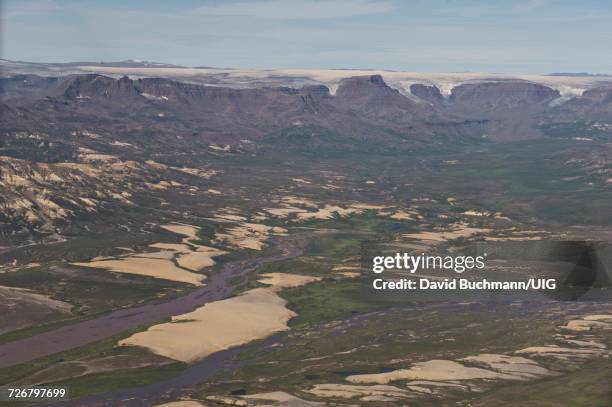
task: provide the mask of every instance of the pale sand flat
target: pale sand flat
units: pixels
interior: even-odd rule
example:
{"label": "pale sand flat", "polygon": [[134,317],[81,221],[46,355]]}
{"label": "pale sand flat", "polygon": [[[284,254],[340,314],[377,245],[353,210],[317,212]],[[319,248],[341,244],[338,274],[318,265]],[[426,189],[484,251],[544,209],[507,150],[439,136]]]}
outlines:
{"label": "pale sand flat", "polygon": [[340,271],[335,273],[335,274],[341,276],[345,278],[356,278],[360,276],[360,273],[358,272],[344,271]]}
{"label": "pale sand flat", "polygon": [[[301,399],[291,394],[281,391],[273,391],[275,392],[262,393],[242,396],[243,399],[252,400],[260,400],[264,401],[273,402],[273,405],[285,406],[290,407],[295,406],[293,407],[325,406],[326,404],[322,402],[314,402]],[[270,405],[268,402],[266,405]]]}
{"label": "pale sand flat", "polygon": [[264,278],[257,279],[259,282],[265,284],[270,285],[277,289],[282,288],[287,288],[298,287],[310,283],[323,280],[321,277],[311,276],[299,275],[284,273],[267,273],[260,276]]}
{"label": "pale sand flat", "polygon": [[584,320],[589,321],[612,321],[612,314],[597,314],[595,315],[588,315],[583,317]]}
{"label": "pale sand flat", "polygon": [[586,348],[573,348],[561,347],[554,345],[550,345],[548,346],[540,346],[528,347],[517,351],[514,353],[521,354],[540,354],[544,355],[549,354],[558,354],[579,355],[593,355],[603,353],[604,351],[600,349],[594,348],[584,349]]}
{"label": "pale sand flat", "polygon": [[262,250],[264,246],[264,242],[272,235],[286,235],[287,230],[283,228],[279,227],[268,226],[263,224],[251,223],[242,223],[225,230],[225,233],[216,233],[215,242],[224,243],[232,247],[255,250]]}
{"label": "pale sand flat", "polygon": [[570,320],[565,326],[559,327],[571,331],[588,331],[594,328],[609,330],[612,329],[612,323],[605,322],[597,320]]}
{"label": "pale sand flat", "polygon": [[443,241],[453,240],[461,237],[468,238],[478,234],[487,233],[491,232],[491,229],[485,228],[476,228],[468,226],[464,224],[452,224],[448,230],[440,231],[424,231],[417,233],[403,234],[402,237],[420,240]]}
{"label": "pale sand flat", "polygon": [[281,208],[269,208],[263,209],[267,212],[272,215],[276,217],[283,218],[285,218],[294,213],[305,213],[308,211],[307,210],[290,206],[285,206]]}
{"label": "pale sand flat", "polygon": [[361,266],[356,264],[352,265],[335,265],[332,269],[332,271],[341,271],[360,270],[361,268]]}
{"label": "pale sand flat", "polygon": [[210,267],[216,264],[214,257],[220,256],[228,253],[218,249],[203,246],[199,246],[196,252],[190,252],[179,255],[176,262],[182,267],[194,271],[199,271],[206,267]]}
{"label": "pale sand flat", "polygon": [[119,342],[120,345],[132,345],[146,347],[156,354],[188,363],[194,362],[216,352],[266,337],[276,332],[288,330],[287,321],[296,315],[285,307],[286,301],[268,289],[260,288],[248,291],[242,295],[228,299],[210,303],[190,313],[184,314],[173,318],[173,322],[156,325],[143,332],[135,334]]}
{"label": "pale sand flat", "polygon": [[197,232],[199,228],[195,226],[183,224],[168,224],[166,225],[161,225],[160,227],[171,232],[182,235],[186,237],[190,240],[192,239],[197,240]]}
{"label": "pale sand flat", "polygon": [[358,397],[373,396],[377,396],[406,399],[414,395],[407,390],[398,387],[387,385],[373,385],[369,386],[338,384],[317,384],[311,389],[306,391],[319,397],[344,398],[349,399]]}
{"label": "pale sand flat", "polygon": [[444,387],[448,387],[466,390],[469,388],[465,385],[459,384],[458,383],[439,381],[434,381],[418,380],[416,381],[411,381],[407,383],[407,385],[416,386],[423,386]]}
{"label": "pale sand flat", "polygon": [[540,376],[544,376],[552,374],[549,370],[541,366],[535,361],[522,357],[494,354],[482,354],[475,356],[471,356],[461,359],[462,360],[472,362],[477,362],[485,364],[490,368],[508,374],[521,376],[525,378],[535,378]]}
{"label": "pale sand flat", "polygon": [[194,400],[182,400],[180,401],[175,401],[154,406],[155,407],[202,407],[206,405],[202,403]]}
{"label": "pale sand flat", "polygon": [[534,241],[543,240],[543,237],[537,236],[517,236],[495,237],[491,237],[487,236],[484,240],[491,241]]}
{"label": "pale sand flat", "polygon": [[213,218],[216,220],[227,221],[234,222],[238,222],[245,221],[246,217],[238,215],[230,214],[218,214]]}
{"label": "pale sand flat", "polygon": [[169,250],[178,252],[182,253],[189,252],[191,251],[190,247],[184,244],[170,243],[154,243],[149,245],[149,247],[154,248],[165,250]]}
{"label": "pale sand flat", "polygon": [[[148,276],[156,278],[189,283],[195,285],[202,285],[205,276],[188,271],[198,271],[215,264],[214,257],[227,254],[224,250],[188,243],[193,239],[197,239],[198,227],[184,224],[170,224],[160,226],[164,229],[185,236],[182,244],[172,243],[152,243],[149,247],[162,250],[156,252],[146,253],[135,253],[119,259],[105,259],[95,258],[89,263],[71,263],[75,265],[86,267],[101,268],[116,272]],[[179,268],[172,262],[176,258]]]}
{"label": "pale sand flat", "polygon": [[343,208],[339,206],[329,205],[325,205],[324,207],[315,212],[310,212],[298,213],[297,216],[298,220],[308,220],[317,219],[321,220],[332,219],[336,215],[343,217],[353,214],[358,214],[363,212],[363,210],[354,208]]}
{"label": "pale sand flat", "polygon": [[382,210],[390,207],[388,206],[381,205],[377,205],[362,203],[354,203],[356,204],[351,204],[351,208],[366,210]]}
{"label": "pale sand flat", "polygon": [[295,196],[286,196],[281,199],[281,201],[291,205],[300,205],[313,208],[317,208],[318,206],[315,202],[309,199],[297,197]]}
{"label": "pale sand flat", "polygon": [[407,220],[414,219],[418,217],[418,214],[413,212],[407,212],[402,210],[398,210],[389,217],[396,220]]}
{"label": "pale sand flat", "polygon": [[172,322],[152,326],[147,331],[134,334],[118,344],[146,347],[154,353],[173,359],[189,363],[199,360],[213,353],[269,336],[277,332],[288,330],[287,322],[297,314],[286,308],[286,301],[275,292],[285,287],[294,287],[319,280],[319,277],[297,275],[278,273],[271,273],[263,276],[262,282],[272,284],[271,287],[251,289],[239,296],[207,304],[192,312],[173,317]]}
{"label": "pale sand flat", "polygon": [[[148,252],[138,253],[131,255],[131,257],[146,258],[155,259],[159,259],[172,260],[176,254],[176,252],[174,251],[162,250],[164,251],[152,252]],[[92,260],[95,261],[95,259]]]}
{"label": "pale sand flat", "polygon": [[298,183],[309,184],[311,184],[311,182],[305,179],[301,178],[292,178],[292,180]]}
{"label": "pale sand flat", "polygon": [[178,267],[170,260],[130,256],[117,260],[110,260],[90,262],[74,263],[69,263],[77,266],[103,269],[114,272],[139,275],[192,284],[200,287],[205,276],[187,271]]}
{"label": "pale sand flat", "polygon": [[404,380],[430,380],[437,381],[487,379],[521,380],[521,378],[517,376],[474,367],[467,367],[457,362],[449,360],[431,360],[431,361],[415,363],[411,368],[397,370],[385,373],[373,374],[352,375],[347,377],[346,380],[353,383],[371,383],[386,384],[393,381]]}
{"label": "pale sand flat", "polygon": [[602,349],[606,349],[606,345],[593,341],[574,340],[570,339],[565,339],[564,342],[571,344],[577,345],[582,347],[586,347]]}

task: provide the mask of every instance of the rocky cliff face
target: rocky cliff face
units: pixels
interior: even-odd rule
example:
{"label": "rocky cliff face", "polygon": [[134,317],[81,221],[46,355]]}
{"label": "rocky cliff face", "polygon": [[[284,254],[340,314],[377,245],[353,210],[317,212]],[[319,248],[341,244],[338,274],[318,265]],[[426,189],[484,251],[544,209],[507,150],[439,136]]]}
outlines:
{"label": "rocky cliff face", "polygon": [[34,75],[16,75],[11,77],[0,78],[0,99],[4,103],[8,103],[12,105],[20,105],[28,103],[41,98],[53,92],[61,83],[65,79],[56,77],[42,77]]}
{"label": "rocky cliff face", "polygon": [[610,121],[612,114],[612,86],[603,86],[585,91],[581,97],[574,98],[556,107],[550,111],[551,116],[558,120],[588,120],[592,121],[597,120]]}
{"label": "rocky cliff face", "polygon": [[[52,229],[55,224],[76,217],[130,206],[134,197],[161,194],[169,186],[180,189],[188,196],[202,178],[202,160],[220,154],[243,154],[246,158],[259,153],[325,155],[368,154],[374,152],[393,155],[432,152],[437,154],[468,146],[472,148],[493,142],[552,137],[586,140],[612,140],[612,87],[604,86],[591,89],[573,98],[560,98],[560,92],[543,85],[520,81],[465,83],[443,93],[437,87],[427,84],[412,84],[409,96],[388,85],[380,75],[365,75],[343,79],[333,94],[327,86],[233,88],[180,82],[163,78],[113,78],[96,74],[43,78],[30,75],[0,77],[0,226],[6,230],[27,227]],[[562,159],[586,178],[606,183],[610,175],[609,161],[604,153],[582,154],[580,160],[573,160],[570,154]],[[161,165],[156,161],[159,156],[171,161]],[[181,167],[195,167],[186,176]]]}
{"label": "rocky cliff face", "polygon": [[413,95],[422,100],[426,101],[435,105],[441,104],[444,102],[444,98],[439,90],[436,86],[420,84],[414,84],[410,86],[410,90]]}
{"label": "rocky cliff face", "polygon": [[133,85],[133,81],[126,77],[117,80],[107,77],[95,74],[89,75],[78,75],[70,77],[61,84],[58,89],[56,95],[62,97],[75,100],[92,100],[101,101],[108,100],[114,103],[124,103],[137,100],[141,95]]}
{"label": "rocky cliff face", "polygon": [[335,95],[335,100],[338,105],[359,113],[377,116],[393,115],[401,112],[406,115],[412,116],[416,114],[427,115],[429,111],[403,95],[398,91],[388,86],[380,75],[373,75],[348,78],[341,81]]}
{"label": "rocky cliff face", "polygon": [[503,116],[510,113],[523,112],[527,114],[531,114],[546,108],[548,104],[560,96],[559,92],[542,85],[525,82],[496,82],[492,83],[464,84],[453,88],[450,97],[450,101],[454,108],[469,113],[492,114],[496,116]]}
{"label": "rocky cliff face", "polygon": [[20,76],[1,78],[0,82],[4,103],[11,105],[3,107],[5,126],[21,130],[34,129],[33,123],[49,121],[63,122],[68,116],[77,123],[82,119],[96,117],[114,127],[156,130],[172,133],[188,133],[210,141],[231,143],[242,137],[266,138],[298,123],[323,128],[341,136],[385,144],[397,143],[401,139],[400,148],[417,148],[435,140],[464,142],[466,137],[477,139],[485,135],[488,140],[509,140],[542,137],[541,127],[551,122],[566,122],[586,119],[612,122],[612,87],[592,88],[579,97],[563,99],[558,91],[542,85],[525,81],[496,81],[459,84],[445,98],[437,87],[424,84],[411,84],[409,97],[389,86],[380,75],[355,76],[341,80],[334,95],[325,85],[308,85],[301,88],[271,87],[241,89],[185,83],[162,78],[131,79],[127,77],[116,79],[96,74],[69,76],[63,79]]}

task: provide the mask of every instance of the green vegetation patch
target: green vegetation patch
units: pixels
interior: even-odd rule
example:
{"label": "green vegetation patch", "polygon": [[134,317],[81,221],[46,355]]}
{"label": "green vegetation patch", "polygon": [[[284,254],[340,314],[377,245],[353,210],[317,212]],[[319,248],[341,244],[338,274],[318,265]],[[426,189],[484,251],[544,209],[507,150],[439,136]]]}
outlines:
{"label": "green vegetation patch", "polygon": [[318,324],[360,313],[372,311],[383,308],[389,305],[386,301],[377,301],[367,292],[368,286],[365,282],[354,280],[350,281],[344,280],[325,279],[321,282],[282,291],[280,295],[288,301],[288,307],[299,315],[290,321],[290,325],[295,327]]}
{"label": "green vegetation patch", "polygon": [[69,386],[71,398],[79,397],[91,394],[95,394],[125,388],[138,387],[166,379],[175,376],[185,369],[185,364],[181,363],[173,363],[166,365],[129,369],[116,370],[109,372],[88,375],[56,383],[53,385]]}
{"label": "green vegetation patch", "polygon": [[609,360],[602,359],[585,365],[579,370],[560,376],[552,377],[534,382],[524,382],[496,388],[486,393],[471,404],[477,406],[488,406],[497,405],[523,407],[527,406],[550,407],[565,406],[588,407],[599,407],[612,405],[612,366]]}

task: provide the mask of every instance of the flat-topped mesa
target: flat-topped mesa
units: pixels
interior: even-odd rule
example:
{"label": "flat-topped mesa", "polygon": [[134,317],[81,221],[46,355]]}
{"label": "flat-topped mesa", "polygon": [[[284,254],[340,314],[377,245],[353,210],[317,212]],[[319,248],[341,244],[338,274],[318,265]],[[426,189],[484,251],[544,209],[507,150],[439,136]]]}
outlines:
{"label": "flat-topped mesa", "polygon": [[131,100],[141,97],[137,89],[136,89],[132,80],[125,76],[117,80],[105,76],[94,74],[86,75],[74,75],[65,80],[59,87],[60,95],[70,99],[111,99],[114,101]]}
{"label": "flat-topped mesa", "polygon": [[207,102],[224,103],[231,101],[236,102],[242,100],[251,98],[255,96],[255,89],[248,89],[240,90],[232,88],[222,87],[208,86],[197,84],[178,82],[162,78],[144,78],[134,82],[139,92],[149,100],[189,104],[202,104]]}
{"label": "flat-topped mesa", "polygon": [[330,90],[327,86],[323,85],[306,85],[300,89],[299,88],[299,93],[303,95],[309,95],[313,97],[318,99],[320,98],[327,99],[332,97]]}
{"label": "flat-topped mesa", "polygon": [[402,94],[397,90],[388,86],[380,75],[370,75],[346,78],[341,81],[335,94],[334,102],[339,108],[358,112],[373,119],[382,119],[390,121],[398,121],[406,124],[413,119],[425,119],[429,117],[432,111],[431,107],[426,106],[410,99]]}
{"label": "flat-topped mesa", "polygon": [[440,91],[438,87],[432,85],[418,84],[414,84],[410,86],[410,90],[411,94],[421,99],[431,103],[436,104],[443,102],[444,98]]}
{"label": "flat-topped mesa", "polygon": [[597,87],[585,91],[582,95],[583,98],[593,102],[605,103],[612,104],[612,84],[608,84],[610,85]]}
{"label": "flat-topped mesa", "polygon": [[57,88],[64,78],[56,77],[44,77],[28,74],[23,75],[17,75],[9,77],[0,78],[0,98],[3,103],[9,103],[12,105],[19,105],[36,100],[45,96]]}
{"label": "flat-topped mesa", "polygon": [[145,78],[134,80],[124,76],[118,79],[95,74],[69,76],[59,87],[59,92],[55,92],[50,96],[62,96],[69,99],[111,100],[115,102],[127,101],[131,103],[135,101],[148,102],[171,102],[185,104],[197,104],[204,105],[209,102],[231,101],[236,103],[242,100],[252,101],[262,90],[258,89],[250,89],[240,90],[231,88],[207,86],[180,82],[162,78]]}
{"label": "flat-topped mesa", "polygon": [[[306,116],[316,114],[323,109],[321,104],[332,99],[328,88],[320,85],[306,86],[300,89],[284,87],[267,87],[238,89],[180,82],[162,78],[150,78],[132,79],[125,77],[118,79],[94,74],[69,76],[56,90],[47,94],[54,99],[51,103],[68,100],[79,103],[81,109],[87,109],[98,114],[97,108],[106,109],[107,114],[115,114],[124,113],[126,108],[143,113],[155,115],[160,112],[164,115],[170,113],[176,118],[186,118],[200,120],[205,116],[208,120],[208,126],[227,129],[240,123],[246,128],[250,127],[273,128],[283,122],[291,122]],[[258,132],[253,128],[250,134]]]}
{"label": "flat-topped mesa", "polygon": [[359,97],[373,92],[378,93],[383,93],[391,95],[399,95],[398,91],[388,86],[385,82],[381,75],[368,75],[366,76],[356,76],[343,79],[340,82],[337,90],[335,96],[341,98]]}
{"label": "flat-topped mesa", "polygon": [[467,111],[497,111],[501,113],[511,110],[523,110],[546,107],[552,101],[562,96],[559,91],[543,85],[524,81],[504,81],[502,82],[469,83],[458,85],[452,89],[450,97],[450,102],[455,106]]}
{"label": "flat-topped mesa", "polygon": [[564,103],[557,104],[547,112],[548,117],[561,122],[578,121],[584,122],[587,121],[601,121],[605,123],[612,121],[612,84],[603,85],[586,90],[580,95],[577,94],[573,97],[565,98]]}

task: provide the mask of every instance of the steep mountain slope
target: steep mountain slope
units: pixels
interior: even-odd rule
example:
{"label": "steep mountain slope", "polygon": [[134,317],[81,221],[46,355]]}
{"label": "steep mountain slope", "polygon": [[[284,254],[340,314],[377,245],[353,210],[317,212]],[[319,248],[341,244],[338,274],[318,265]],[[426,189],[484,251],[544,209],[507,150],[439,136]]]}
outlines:
{"label": "steep mountain slope", "polygon": [[554,117],[562,118],[567,117],[577,120],[609,120],[612,115],[612,86],[602,86],[585,91],[581,97],[572,99],[552,110],[551,113]]}
{"label": "steep mountain slope", "polygon": [[54,77],[44,77],[33,75],[16,75],[4,78],[0,78],[0,99],[5,103],[9,103],[12,105],[19,105],[34,101],[52,93],[60,84],[64,78]]}
{"label": "steep mountain slope", "polygon": [[199,135],[208,140],[233,144],[241,138],[274,136],[299,122],[303,126],[314,126],[343,137],[375,141],[387,145],[401,141],[406,148],[414,148],[432,136],[460,136],[461,129],[453,127],[458,118],[444,114],[433,108],[413,101],[386,85],[380,76],[355,77],[342,82],[335,95],[331,95],[328,88],[321,86],[306,86],[300,89],[286,88],[267,88],[237,89],[189,84],[162,79],[142,79],[134,80],[124,77],[117,80],[107,77],[93,74],[70,76],[54,88],[47,90],[45,97],[29,104],[16,106],[16,110],[24,119],[18,121],[27,127],[27,122],[46,121],[65,123],[70,116],[70,123],[89,123],[101,121],[110,126],[146,126],[148,130],[180,131],[190,135]]}
{"label": "steep mountain slope", "polygon": [[526,82],[501,82],[470,84],[462,84],[452,89],[450,101],[454,108],[472,115],[476,114],[494,117],[502,117],[518,113],[533,114],[545,109],[548,104],[560,96],[560,92],[542,85]]}
{"label": "steep mountain slope", "polygon": [[[248,159],[271,154],[288,160],[330,158],[342,160],[348,166],[371,155],[427,160],[429,155],[476,149],[493,142],[516,141],[548,137],[606,141],[612,139],[612,90],[609,86],[595,87],[574,98],[563,99],[559,91],[543,85],[526,81],[496,81],[464,83],[445,91],[428,83],[409,85],[409,95],[392,87],[379,74],[341,78],[333,92],[325,85],[307,85],[300,88],[278,87],[237,88],[185,83],[163,78],[114,78],[96,74],[85,74],[56,78],[16,75],[0,78],[2,101],[0,105],[0,230],[6,236],[17,230],[52,232],[55,225],[89,214],[111,213],[121,208],[128,213],[135,200],[153,199],[160,204],[164,201],[164,190],[169,186],[187,195],[205,188],[211,160],[217,160],[222,167],[225,154]],[[610,167],[605,155],[582,147],[558,157],[560,165],[575,170],[581,179],[607,183]]]}

